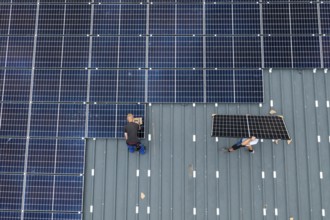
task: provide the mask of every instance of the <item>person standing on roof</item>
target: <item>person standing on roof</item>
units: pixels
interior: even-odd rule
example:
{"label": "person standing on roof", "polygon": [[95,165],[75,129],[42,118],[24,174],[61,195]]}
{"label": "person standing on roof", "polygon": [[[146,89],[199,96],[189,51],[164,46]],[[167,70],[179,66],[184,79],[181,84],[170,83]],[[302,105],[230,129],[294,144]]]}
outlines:
{"label": "person standing on roof", "polygon": [[127,118],[128,123],[126,124],[124,128],[124,132],[126,143],[128,147],[129,152],[134,153],[135,151],[139,151],[140,154],[145,154],[145,147],[144,145],[140,143],[140,141],[138,137],[138,132],[140,129],[140,125],[134,122],[134,118],[133,114],[129,114],[128,113]]}
{"label": "person standing on roof", "polygon": [[257,137],[251,136],[253,137],[246,138],[242,138],[236,143],[231,147],[229,148],[225,148],[225,150],[229,152],[233,152],[238,149],[242,147],[246,147],[250,153],[254,153],[254,150],[252,146],[257,144],[259,140],[259,139],[255,138]]}

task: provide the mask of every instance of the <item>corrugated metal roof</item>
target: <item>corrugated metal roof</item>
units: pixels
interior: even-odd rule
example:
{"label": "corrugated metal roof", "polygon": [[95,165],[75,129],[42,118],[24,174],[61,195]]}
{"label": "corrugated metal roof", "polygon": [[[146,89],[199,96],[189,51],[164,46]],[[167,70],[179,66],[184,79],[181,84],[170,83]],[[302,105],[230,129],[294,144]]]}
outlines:
{"label": "corrugated metal roof", "polygon": [[[330,200],[329,179],[330,171],[329,124],[329,76],[319,69],[315,74],[312,70],[273,70],[271,74],[265,69],[264,77],[265,102],[261,105],[251,104],[196,104],[195,108],[192,104],[154,104],[147,107],[146,130],[146,138],[150,133],[151,139],[142,140],[148,148],[147,155],[132,154],[128,153],[124,140],[104,139],[88,140],[87,144],[86,177],[84,203],[85,219],[222,219],[242,219],[246,220],[271,219],[323,219],[328,219],[330,215]],[[284,116],[290,135],[294,139],[290,145],[281,140],[278,145],[270,140],[261,141],[255,148],[255,154],[250,154],[243,149],[230,154],[220,151],[222,147],[229,146],[234,143],[234,139],[219,138],[218,143],[211,135],[211,117],[212,113],[227,114],[244,114],[267,115],[271,109]],[[143,192],[145,199],[140,198]],[[95,175],[91,176],[92,168]]]}

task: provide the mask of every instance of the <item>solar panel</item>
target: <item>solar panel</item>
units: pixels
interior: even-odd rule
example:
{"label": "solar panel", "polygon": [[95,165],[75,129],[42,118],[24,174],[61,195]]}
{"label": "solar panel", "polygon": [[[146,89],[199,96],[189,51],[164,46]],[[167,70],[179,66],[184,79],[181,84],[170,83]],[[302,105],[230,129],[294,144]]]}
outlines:
{"label": "solar panel", "polygon": [[22,199],[23,179],[23,175],[9,174],[0,174],[0,187],[1,185],[0,191],[1,195],[0,206],[0,210],[21,210]]}
{"label": "solar panel", "polygon": [[83,178],[82,176],[59,176],[37,175],[28,175],[26,185],[25,210],[30,211],[36,210],[43,211],[57,211],[76,212],[80,212],[82,209]]}
{"label": "solar panel", "polygon": [[236,137],[241,138],[254,136],[260,139],[278,139],[289,140],[290,138],[284,122],[283,118],[279,116],[262,116],[240,115],[213,115],[212,137]]}
{"label": "solar panel", "polygon": [[[102,104],[98,105],[91,105],[89,115],[89,130],[88,137],[107,138],[123,138],[124,131],[123,130],[126,123],[126,118],[127,114],[131,113],[136,117],[141,117],[145,120],[145,105],[131,104]],[[142,130],[140,136],[140,137],[144,138],[144,126],[142,126]]]}
{"label": "solar panel", "polygon": [[9,138],[7,139],[0,139],[0,156],[1,160],[0,167],[0,173],[22,173],[24,170],[24,160],[25,156],[26,140],[24,139],[19,139]]}

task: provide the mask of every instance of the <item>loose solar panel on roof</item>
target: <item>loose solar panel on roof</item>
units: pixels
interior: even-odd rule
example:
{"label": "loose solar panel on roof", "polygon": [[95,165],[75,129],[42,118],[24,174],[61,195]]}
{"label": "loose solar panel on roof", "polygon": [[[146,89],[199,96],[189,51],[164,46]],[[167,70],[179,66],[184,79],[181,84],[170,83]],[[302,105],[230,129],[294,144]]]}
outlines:
{"label": "loose solar panel on roof", "polygon": [[254,136],[260,139],[278,139],[289,140],[290,138],[284,122],[283,117],[277,116],[262,116],[240,115],[212,115],[213,119],[212,134],[213,137],[236,137],[241,138]]}

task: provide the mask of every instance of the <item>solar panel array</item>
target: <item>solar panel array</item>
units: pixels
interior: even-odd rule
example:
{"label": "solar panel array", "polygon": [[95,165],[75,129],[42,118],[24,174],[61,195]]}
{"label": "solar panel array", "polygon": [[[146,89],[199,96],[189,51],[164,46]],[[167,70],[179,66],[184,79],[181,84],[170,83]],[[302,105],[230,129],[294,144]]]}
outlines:
{"label": "solar panel array", "polygon": [[294,68],[325,68],[330,66],[330,27],[330,2],[312,1],[273,0],[267,1],[237,0],[216,1],[202,0],[46,0],[0,0],[0,89],[1,93],[0,120],[0,195],[0,219],[81,219],[85,144],[82,138],[91,137],[122,138],[126,114],[131,113],[141,117],[145,117],[145,105],[136,103],[155,102],[248,102],[257,103],[263,101],[262,69],[275,67]]}
{"label": "solar panel array", "polygon": [[213,115],[212,134],[213,137],[236,137],[241,138],[254,136],[261,139],[271,139],[278,140],[276,139],[290,140],[290,137],[286,128],[285,123],[282,117],[278,116],[263,116],[241,115]]}

